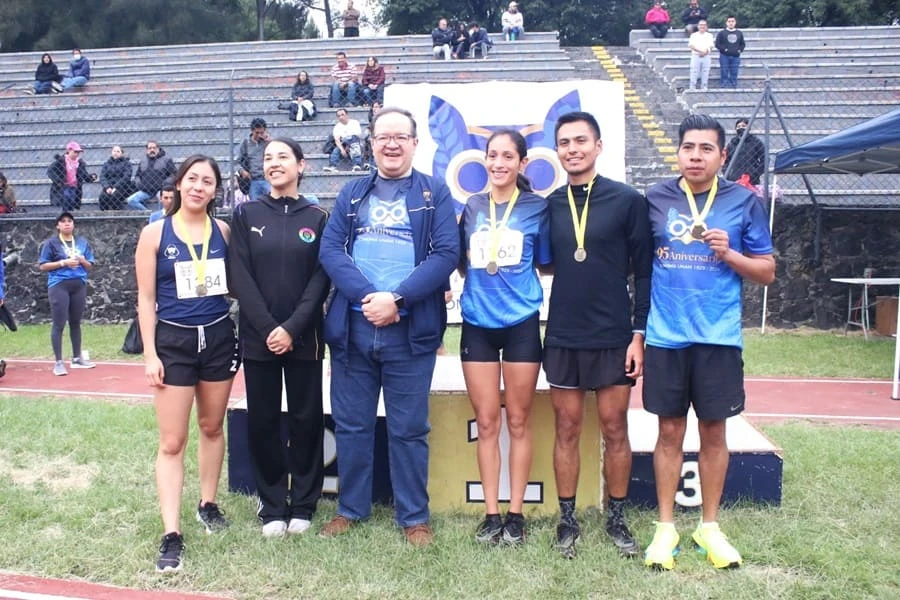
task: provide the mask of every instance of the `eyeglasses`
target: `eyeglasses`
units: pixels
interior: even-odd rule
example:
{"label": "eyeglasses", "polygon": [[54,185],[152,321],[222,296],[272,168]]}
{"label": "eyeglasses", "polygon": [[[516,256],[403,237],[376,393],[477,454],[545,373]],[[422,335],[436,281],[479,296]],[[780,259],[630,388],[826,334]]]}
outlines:
{"label": "eyeglasses", "polygon": [[372,138],[377,145],[386,145],[389,141],[393,141],[399,144],[407,144],[413,137],[409,134],[378,134]]}

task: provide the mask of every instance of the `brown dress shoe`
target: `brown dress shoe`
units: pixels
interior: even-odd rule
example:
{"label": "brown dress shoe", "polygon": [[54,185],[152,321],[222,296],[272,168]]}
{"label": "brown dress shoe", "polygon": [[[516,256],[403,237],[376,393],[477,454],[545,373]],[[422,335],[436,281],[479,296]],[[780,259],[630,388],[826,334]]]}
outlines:
{"label": "brown dress shoe", "polygon": [[319,536],[328,538],[337,536],[346,533],[355,525],[355,521],[348,519],[341,515],[336,515],[333,519],[323,526],[319,533]]}
{"label": "brown dress shoe", "polygon": [[423,523],[404,528],[404,532],[408,543],[415,547],[424,547],[430,545],[433,541],[433,531],[427,523]]}

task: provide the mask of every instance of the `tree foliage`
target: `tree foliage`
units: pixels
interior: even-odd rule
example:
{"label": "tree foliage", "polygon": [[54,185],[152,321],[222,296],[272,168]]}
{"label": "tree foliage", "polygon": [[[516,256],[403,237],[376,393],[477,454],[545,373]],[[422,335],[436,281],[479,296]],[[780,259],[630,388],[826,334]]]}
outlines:
{"label": "tree foliage", "polygon": [[[711,27],[723,27],[726,14],[734,14],[738,19],[739,27],[775,27],[869,25],[886,25],[900,15],[900,0],[715,0],[701,0],[701,4],[709,10]],[[644,16],[651,4],[649,0],[519,0],[519,6],[525,17],[526,31],[559,31],[561,44],[577,46],[601,44],[627,45],[629,30],[644,28]],[[451,22],[476,20],[493,32],[500,32],[500,18],[506,5],[505,0],[490,2],[482,0],[382,0],[381,23],[389,25],[389,34],[426,33],[435,27],[439,18],[444,17]],[[688,0],[668,2],[673,25],[680,25],[680,15]]]}
{"label": "tree foliage", "polygon": [[[76,3],[69,0],[4,0],[0,5],[0,39],[3,51],[25,51],[79,47],[112,47],[251,40],[257,38],[260,32],[257,19],[257,0],[80,0]],[[302,1],[261,1],[265,4],[263,19],[264,34],[267,39],[302,37],[309,7]]]}

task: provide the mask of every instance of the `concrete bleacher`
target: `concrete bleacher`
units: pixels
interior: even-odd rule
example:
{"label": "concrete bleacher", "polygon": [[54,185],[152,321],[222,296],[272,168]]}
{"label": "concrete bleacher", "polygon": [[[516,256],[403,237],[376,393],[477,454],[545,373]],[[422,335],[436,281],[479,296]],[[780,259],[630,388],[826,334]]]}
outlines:
{"label": "concrete bleacher", "polygon": [[[689,91],[689,54],[686,35],[675,29],[664,39],[655,39],[645,30],[631,31],[630,45],[674,94],[685,109],[694,113],[705,113],[716,117],[731,136],[735,119],[741,116],[749,117],[759,102],[767,80],[786,124],[784,128],[772,109],[770,113],[769,150],[771,155],[790,146],[787,134],[794,146],[819,138],[891,110],[900,103],[900,32],[897,27],[862,27],[742,29],[747,45],[741,61],[738,90],[719,89],[718,55],[714,50],[708,91]],[[828,206],[900,207],[896,191],[900,188],[900,177],[891,175],[857,176],[830,175],[811,178],[818,202]],[[800,176],[785,176],[778,179],[787,203],[808,203],[809,197]],[[764,134],[763,114],[761,110],[753,132],[760,136]]]}
{"label": "concrete bleacher", "polygon": [[[83,50],[92,63],[92,79],[84,89],[56,95],[28,96],[22,92],[33,80],[33,73],[42,53],[0,54],[0,167],[15,187],[20,204],[32,210],[47,206],[49,185],[45,169],[70,139],[81,143],[90,172],[99,172],[113,144],[121,145],[135,165],[143,157],[145,141],[155,139],[176,162],[197,151],[214,156],[227,174],[252,117],[266,118],[271,135],[291,135],[303,145],[309,163],[302,191],[315,194],[327,203],[350,175],[321,172],[328,159],[320,150],[336,119],[328,107],[329,75],[336,51],[346,51],[351,62],[361,68],[368,56],[377,56],[386,71],[386,83],[447,83],[505,79],[543,81],[575,78],[575,71],[567,54],[559,47],[556,32],[529,32],[525,39],[513,43],[497,40],[487,60],[444,61],[431,58],[430,36],[414,35],[377,38],[302,40]],[[287,112],[276,107],[286,98],[299,70],[307,70],[316,88],[316,102],[321,114],[315,121],[300,123],[289,121]],[[99,192],[99,184],[85,185],[85,208],[91,208]],[[50,52],[63,71],[69,56],[68,50]],[[367,122],[368,110],[350,107],[351,117]]]}

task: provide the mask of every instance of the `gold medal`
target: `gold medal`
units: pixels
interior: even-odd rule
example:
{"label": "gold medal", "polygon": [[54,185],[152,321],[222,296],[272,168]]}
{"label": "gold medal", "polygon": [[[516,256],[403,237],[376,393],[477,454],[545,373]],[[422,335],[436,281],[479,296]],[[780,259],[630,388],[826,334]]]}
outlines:
{"label": "gold medal", "polygon": [[590,182],[584,187],[586,194],[585,203],[579,218],[571,185],[568,186],[567,192],[575,234],[576,248],[574,255],[574,260],[579,263],[585,261],[587,257],[587,253],[585,249],[585,236],[589,207],[590,195],[595,179],[592,178]]}
{"label": "gold medal", "polygon": [[200,284],[196,286],[195,291],[197,295],[198,296],[202,297],[207,295],[208,291],[207,287],[202,284]]}
{"label": "gold medal", "polygon": [[496,275],[499,269],[497,264],[495,261],[491,261],[487,263],[486,268],[486,272],[490,275]]}
{"label": "gold medal", "polygon": [[697,204],[692,190],[689,184],[683,179],[678,183],[685,193],[687,201],[691,214],[693,226],[690,231],[690,238],[682,240],[685,244],[695,240],[705,242],[703,235],[707,230],[705,220],[710,211],[716,196],[718,188],[718,178],[714,178],[711,186],[708,192],[707,199],[702,210],[698,210]]}
{"label": "gold medal", "polygon": [[[186,246],[190,254],[196,278],[198,282],[204,282],[205,278],[209,246],[212,232],[212,225],[211,218],[207,215],[204,225],[203,239],[201,250],[201,255],[198,257],[180,211],[174,214],[172,218],[175,230],[182,239]],[[198,283],[195,288],[195,292],[198,297],[206,296],[208,292],[207,287],[202,283]]]}

